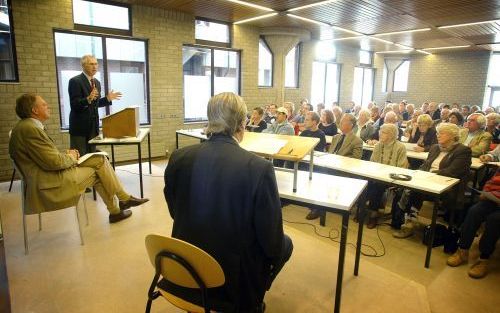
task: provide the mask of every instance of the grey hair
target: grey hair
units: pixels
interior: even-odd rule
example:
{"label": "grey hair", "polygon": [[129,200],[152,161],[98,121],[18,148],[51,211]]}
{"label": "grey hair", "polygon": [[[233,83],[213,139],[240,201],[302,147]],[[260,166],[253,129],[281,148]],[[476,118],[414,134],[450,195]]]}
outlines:
{"label": "grey hair", "polygon": [[415,105],[411,103],[409,105],[408,103],[406,107],[408,108],[407,109],[411,107],[411,108],[415,109]]}
{"label": "grey hair", "polygon": [[397,139],[399,134],[398,127],[394,124],[389,124],[391,123],[386,124],[384,123],[380,128],[379,132],[382,133],[382,132],[385,133],[389,134],[392,136],[392,140],[396,140]]}
{"label": "grey hair", "polygon": [[384,124],[387,120],[392,119],[394,124],[395,123],[398,121],[397,115],[394,111],[391,111],[387,112],[384,119]]}
{"label": "grey hair", "polygon": [[486,118],[483,114],[479,113],[471,113],[468,118],[473,116],[477,116],[476,122],[477,122],[480,129],[484,128],[486,124]]}
{"label": "grey hair", "polygon": [[495,126],[496,125],[500,124],[500,114],[493,112],[491,113],[490,113],[486,115],[486,119],[494,118],[495,122]]}
{"label": "grey hair", "polygon": [[417,123],[424,123],[430,126],[433,124],[433,121],[430,115],[428,114],[420,114],[417,119]]}
{"label": "grey hair", "polygon": [[80,63],[82,67],[87,63],[88,63],[89,59],[94,59],[98,60],[92,55],[88,54],[83,56],[82,56],[80,60]]}
{"label": "grey hair", "polygon": [[245,121],[247,113],[247,107],[243,99],[239,96],[231,92],[224,92],[214,96],[209,100],[207,108],[208,124],[206,131],[207,135],[211,135],[216,133],[220,133],[232,136],[238,131]]}
{"label": "grey hair", "polygon": [[346,118],[351,122],[353,129],[356,125],[356,119],[354,115],[350,113],[346,113],[342,115],[342,119],[345,118]]}
{"label": "grey hair", "polygon": [[370,120],[371,116],[371,112],[370,111],[366,109],[361,109],[363,110],[360,110],[358,115],[358,119],[362,116],[363,116],[367,119],[365,120]]}
{"label": "grey hair", "polygon": [[457,125],[452,123],[448,123],[442,122],[443,123],[439,123],[436,128],[438,134],[444,132],[452,135],[456,142],[458,142],[460,138],[460,129]]}

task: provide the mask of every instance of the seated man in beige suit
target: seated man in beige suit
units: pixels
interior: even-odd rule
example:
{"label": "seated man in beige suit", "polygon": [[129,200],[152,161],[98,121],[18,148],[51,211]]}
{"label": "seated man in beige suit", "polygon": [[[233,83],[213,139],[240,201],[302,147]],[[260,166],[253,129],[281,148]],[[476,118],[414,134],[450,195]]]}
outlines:
{"label": "seated man in beige suit", "polygon": [[[9,153],[25,176],[27,183],[26,197],[28,214],[56,210],[74,205],[83,191],[88,187],[94,186],[106,205],[109,212],[109,222],[114,223],[130,217],[132,213],[128,208],[145,203],[149,199],[138,199],[126,193],[106,157],[102,155],[94,155],[80,164],[78,162],[79,154],[77,150],[69,150],[64,153],[59,152],[54,143],[44,130],[43,124],[50,116],[49,107],[42,97],[33,94],[24,94],[16,100],[16,113],[21,119],[12,131],[9,147]],[[118,204],[114,200],[115,196],[119,199]]]}
{"label": "seated man in beige suit", "polygon": [[[332,142],[329,149],[329,152],[334,154],[352,158],[361,159],[363,150],[363,141],[355,134],[353,130],[356,125],[356,119],[353,114],[348,113],[342,114],[339,127],[341,134],[338,134],[333,137]],[[312,220],[320,217],[321,212],[317,209],[311,209],[305,219]]]}

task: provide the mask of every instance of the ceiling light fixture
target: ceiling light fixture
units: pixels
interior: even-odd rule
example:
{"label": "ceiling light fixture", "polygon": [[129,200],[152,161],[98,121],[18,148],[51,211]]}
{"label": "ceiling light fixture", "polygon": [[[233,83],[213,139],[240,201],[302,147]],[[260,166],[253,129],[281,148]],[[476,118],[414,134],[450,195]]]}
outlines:
{"label": "ceiling light fixture", "polygon": [[377,54],[384,54],[401,53],[408,53],[414,50],[412,49],[409,49],[405,50],[398,50],[388,51],[384,51],[374,52]]}
{"label": "ceiling light fixture", "polygon": [[333,29],[349,33],[360,36],[364,36],[364,34],[354,31],[343,28],[336,26],[331,26]]}
{"label": "ceiling light fixture", "polygon": [[291,12],[304,9],[309,8],[326,4],[337,1],[339,0],[325,0],[327,1],[322,1],[298,7],[287,10],[287,12]]}
{"label": "ceiling light fixture", "polygon": [[350,37],[346,37],[342,38],[332,39],[332,41],[341,41],[354,39],[358,39],[365,38],[365,36],[354,36]]}
{"label": "ceiling light fixture", "polygon": [[375,37],[366,36],[366,38],[371,39],[382,42],[389,44],[394,44],[394,42],[382,39]]}
{"label": "ceiling light fixture", "polygon": [[401,48],[406,49],[414,49],[413,47],[397,43],[395,43],[395,45]]}
{"label": "ceiling light fixture", "polygon": [[233,23],[235,25],[244,23],[258,20],[274,16],[278,15],[278,13],[271,13],[269,14],[268,14],[251,18],[238,21]]}
{"label": "ceiling light fixture", "polygon": [[431,55],[432,53],[425,51],[424,51],[420,49],[416,49],[417,52],[422,53],[427,55]]}
{"label": "ceiling light fixture", "polygon": [[318,25],[327,27],[331,27],[332,26],[326,23],[314,20],[307,18],[306,18],[292,14],[286,14],[289,16],[293,18],[294,18],[308,22],[313,23]]}
{"label": "ceiling light fixture", "polygon": [[402,31],[389,32],[376,34],[370,35],[373,36],[380,36],[391,35],[398,34],[409,33],[418,32],[429,31],[432,29],[430,28],[423,28],[421,29],[417,29]]}
{"label": "ceiling light fixture", "polygon": [[467,23],[459,24],[443,26],[439,26],[438,29],[444,29],[448,28],[461,27],[475,25],[491,23],[500,22],[500,20],[491,20],[487,21],[477,22]]}
{"label": "ceiling light fixture", "polygon": [[453,46],[439,47],[425,48],[421,49],[425,51],[432,50],[438,50],[447,49],[451,49],[464,48],[472,46],[470,45],[461,45],[459,46]]}
{"label": "ceiling light fixture", "polygon": [[226,1],[242,5],[258,9],[262,10],[267,11],[273,12],[274,10],[273,9],[258,5],[244,1],[238,0],[224,0]]}

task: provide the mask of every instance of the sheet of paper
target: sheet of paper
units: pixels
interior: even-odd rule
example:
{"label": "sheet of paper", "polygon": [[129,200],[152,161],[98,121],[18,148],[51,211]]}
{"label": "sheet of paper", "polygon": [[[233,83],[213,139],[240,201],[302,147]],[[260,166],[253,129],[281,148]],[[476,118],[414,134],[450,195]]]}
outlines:
{"label": "sheet of paper", "polygon": [[239,144],[243,149],[259,154],[273,155],[278,153],[287,143],[288,141],[283,139],[267,138],[259,138],[259,140],[251,140],[245,141],[245,139]]}
{"label": "sheet of paper", "polygon": [[408,150],[413,151],[414,149],[417,145],[418,144],[412,143],[403,142],[404,145],[407,151]]}
{"label": "sheet of paper", "polygon": [[108,156],[108,153],[104,151],[100,151],[102,152],[88,153],[80,157],[77,162],[79,163],[77,164],[81,164],[90,158],[95,155],[99,155]]}

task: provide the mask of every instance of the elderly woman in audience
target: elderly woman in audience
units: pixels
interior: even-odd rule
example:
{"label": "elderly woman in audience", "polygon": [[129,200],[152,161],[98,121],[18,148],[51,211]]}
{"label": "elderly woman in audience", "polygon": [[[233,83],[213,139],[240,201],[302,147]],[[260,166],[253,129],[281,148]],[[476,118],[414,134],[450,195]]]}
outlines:
{"label": "elderly woman in audience", "polygon": [[375,129],[370,119],[371,117],[371,113],[370,111],[366,109],[362,109],[359,113],[358,119],[357,122],[357,127],[355,128],[355,132],[358,137],[359,137],[365,142],[373,137],[374,132],[375,134]]}
{"label": "elderly woman in audience", "polygon": [[500,135],[500,130],[499,126],[500,122],[500,114],[493,112],[486,115],[486,121],[487,119],[486,125],[486,129],[492,136],[492,142],[497,145],[500,141],[499,137]]}
{"label": "elderly woman in audience", "polygon": [[431,146],[437,143],[437,139],[436,132],[435,128],[433,126],[433,122],[430,115],[426,114],[421,114],[417,119],[417,130],[414,134],[414,136],[410,137],[408,141],[410,143],[415,143],[418,145],[414,149],[414,151],[421,152],[428,152]]}
{"label": "elderly woman in audience", "polygon": [[494,108],[490,106],[489,106],[484,110],[485,114],[495,113],[496,112],[495,108]]}
{"label": "elderly woman in audience", "polygon": [[261,132],[265,129],[267,128],[267,124],[263,119],[264,111],[263,109],[259,107],[255,107],[253,110],[251,117],[248,122],[246,126],[246,130],[252,132]]}
{"label": "elderly woman in audience", "polygon": [[458,126],[460,130],[460,143],[463,143],[467,137],[468,131],[468,129],[463,127],[464,119],[464,118],[460,112],[456,111],[452,111],[449,116],[448,120],[449,122]]}
{"label": "elderly woman in audience", "polygon": [[342,119],[343,112],[341,108],[342,107],[337,106],[333,106],[332,109],[332,111],[335,117],[335,121],[336,123],[340,123],[341,117]]}
{"label": "elderly woman in audience", "polygon": [[[457,210],[463,208],[464,198],[464,189],[470,169],[471,161],[471,148],[459,143],[459,129],[457,125],[449,123],[440,123],[437,128],[437,134],[438,144],[432,146],[429,151],[428,157],[419,170],[428,171],[440,175],[460,179],[459,184],[455,185],[452,189],[441,196],[444,209]],[[410,217],[416,216],[421,207],[424,200],[430,200],[429,196],[416,192],[405,190],[397,205],[393,205],[393,217],[391,226],[399,230],[393,233],[393,236],[397,238],[405,238],[411,236],[414,232],[411,218],[401,227],[404,222],[404,212]]]}
{"label": "elderly woman in audience", "polygon": [[471,148],[473,157],[478,157],[483,154],[489,151],[491,140],[492,142],[492,135],[488,132],[484,130],[486,125],[486,117],[479,113],[473,113],[468,116],[467,121],[467,125],[468,133],[465,139],[464,144]]}
{"label": "elderly woman in audience", "polygon": [[[394,166],[406,168],[408,163],[405,146],[401,142],[397,141],[398,129],[396,125],[392,124],[383,124],[379,131],[379,141],[375,146],[370,161],[384,164]],[[377,210],[382,206],[382,195],[387,188],[387,186],[383,184],[370,182],[367,188],[367,198],[369,202],[368,208],[370,211],[369,220],[367,226],[370,229],[375,227],[377,222]]]}
{"label": "elderly woman in audience", "polygon": [[[384,123],[382,124],[393,124],[397,126],[398,130],[398,135],[397,139],[400,140],[403,134],[403,132],[398,126],[398,119],[397,114],[393,111],[391,110],[386,113],[384,119]],[[371,145],[375,145],[379,139],[378,136],[379,138],[378,128],[372,139],[367,141],[367,143]]]}
{"label": "elderly woman in audience", "polygon": [[337,134],[338,132],[334,114],[331,110],[322,110],[321,113],[320,119],[321,123],[317,126],[325,133],[326,136],[333,136]]}
{"label": "elderly woman in audience", "polygon": [[410,120],[412,118],[415,111],[415,105],[411,103],[406,105],[406,109],[408,113],[408,120]]}
{"label": "elderly woman in audience", "polygon": [[285,102],[284,101],[283,106],[286,110],[287,108],[288,114],[287,120],[290,122],[295,118],[294,112],[295,110],[295,106],[293,102]]}
{"label": "elderly woman in audience", "polygon": [[423,114],[422,110],[420,109],[416,109],[413,114],[411,119],[407,125],[405,130],[404,132],[404,136],[409,140],[414,137],[416,133],[418,130],[418,126],[417,121],[419,116]]}

